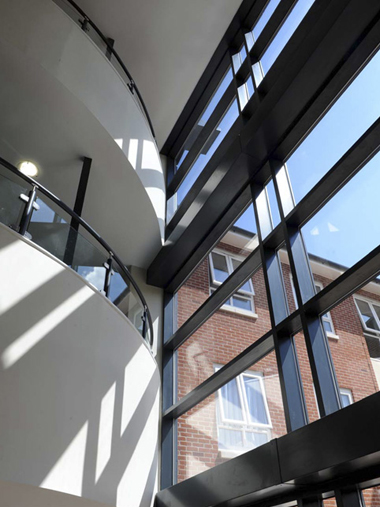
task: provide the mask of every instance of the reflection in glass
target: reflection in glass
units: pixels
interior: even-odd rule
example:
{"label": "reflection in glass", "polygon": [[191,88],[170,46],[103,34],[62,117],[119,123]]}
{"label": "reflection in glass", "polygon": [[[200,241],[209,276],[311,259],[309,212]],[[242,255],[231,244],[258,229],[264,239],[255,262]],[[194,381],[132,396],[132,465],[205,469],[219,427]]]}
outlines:
{"label": "reflection in glass", "polygon": [[380,53],[377,53],[335,103],[287,161],[288,170],[296,202],[299,202],[326,173],[380,116],[379,88],[380,84]]}
{"label": "reflection in glass", "polygon": [[378,218],[380,211],[380,202],[378,198],[378,190],[380,182],[380,154],[377,154],[302,228],[303,238],[313,267],[313,263],[317,266],[322,264],[333,273],[337,276],[348,268],[352,266],[379,245],[380,231],[380,222]]}

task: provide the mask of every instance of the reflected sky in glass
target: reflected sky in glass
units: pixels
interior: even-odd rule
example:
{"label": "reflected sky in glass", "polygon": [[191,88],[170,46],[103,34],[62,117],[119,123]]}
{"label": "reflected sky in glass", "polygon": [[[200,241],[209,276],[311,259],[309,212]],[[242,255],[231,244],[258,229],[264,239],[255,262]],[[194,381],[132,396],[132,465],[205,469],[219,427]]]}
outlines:
{"label": "reflected sky in glass", "polygon": [[314,2],[314,0],[298,0],[298,1],[287,18],[264,54],[261,59],[261,63],[265,74],[267,73],[301,22]]}
{"label": "reflected sky in glass", "polygon": [[374,57],[357,77],[294,153],[287,161],[288,170],[296,202],[300,201],[312,188],[378,118],[380,114],[380,102],[379,98],[380,80],[380,51]]}
{"label": "reflected sky in glass", "polygon": [[379,197],[380,179],[380,152],[353,178],[339,191],[337,195],[322,208],[302,229],[303,236],[308,253],[350,268],[363,257],[380,244],[380,201]]}

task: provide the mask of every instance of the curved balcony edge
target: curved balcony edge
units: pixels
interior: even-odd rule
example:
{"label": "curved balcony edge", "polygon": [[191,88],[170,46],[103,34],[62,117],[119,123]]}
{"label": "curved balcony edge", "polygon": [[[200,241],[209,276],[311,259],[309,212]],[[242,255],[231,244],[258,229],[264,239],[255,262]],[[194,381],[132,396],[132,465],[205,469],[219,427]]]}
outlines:
{"label": "curved balcony edge", "polygon": [[[95,272],[97,276],[97,283],[88,283],[103,294],[110,302],[114,306],[124,314],[142,336],[149,345],[151,351],[153,344],[153,324],[151,315],[144,296],[129,270],[110,246],[93,228],[62,201],[35,180],[23,174],[15,167],[0,156],[0,165],[12,174],[13,180],[0,175],[0,222],[22,236],[26,237],[65,265],[73,269],[86,281],[86,267],[98,268]],[[38,192],[53,203],[53,208],[48,207],[45,202],[41,200],[43,211],[42,221],[33,221],[33,214],[40,211],[40,206],[37,202]],[[89,237],[101,246],[103,250],[103,256],[79,231],[79,226],[83,227]],[[71,219],[70,224],[56,212],[57,208],[64,211]],[[23,187],[14,182],[15,177],[30,185],[31,189]],[[115,274],[119,275],[116,288],[112,290],[112,278]],[[141,324],[138,320],[139,315],[139,303],[141,307]],[[36,236],[34,242],[31,230]]]}

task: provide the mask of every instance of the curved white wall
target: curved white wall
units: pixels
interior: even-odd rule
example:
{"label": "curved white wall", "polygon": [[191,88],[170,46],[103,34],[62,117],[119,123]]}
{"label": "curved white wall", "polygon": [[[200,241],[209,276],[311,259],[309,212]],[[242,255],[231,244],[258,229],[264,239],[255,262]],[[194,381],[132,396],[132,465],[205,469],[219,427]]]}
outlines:
{"label": "curved white wall", "polygon": [[[127,318],[78,275],[41,249],[0,224],[0,276],[2,289],[0,295],[0,480],[37,486],[121,507],[149,507],[156,487],[160,380],[156,363],[139,335]],[[12,493],[17,498],[16,490],[0,482],[0,490],[7,491],[8,505],[20,507],[19,503],[12,504]],[[71,505],[64,502],[53,505]]]}
{"label": "curved white wall", "polygon": [[13,0],[0,3],[0,37],[16,47],[51,74],[85,105],[120,147],[134,168],[143,184],[155,210],[158,219],[162,237],[164,230],[165,206],[165,185],[164,176],[157,147],[148,124],[137,103],[123,80],[101,51],[79,27],[51,0]]}

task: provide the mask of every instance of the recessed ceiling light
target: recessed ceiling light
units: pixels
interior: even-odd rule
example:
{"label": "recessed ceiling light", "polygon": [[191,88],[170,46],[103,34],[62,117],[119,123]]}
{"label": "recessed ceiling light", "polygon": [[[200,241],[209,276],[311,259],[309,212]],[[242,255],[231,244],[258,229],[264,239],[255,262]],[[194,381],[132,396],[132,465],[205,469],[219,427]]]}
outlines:
{"label": "recessed ceiling light", "polygon": [[33,163],[29,161],[23,161],[19,166],[19,168],[20,172],[27,176],[31,177],[35,177],[37,176],[39,171],[38,170],[37,166]]}

